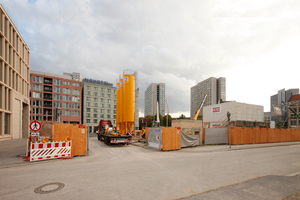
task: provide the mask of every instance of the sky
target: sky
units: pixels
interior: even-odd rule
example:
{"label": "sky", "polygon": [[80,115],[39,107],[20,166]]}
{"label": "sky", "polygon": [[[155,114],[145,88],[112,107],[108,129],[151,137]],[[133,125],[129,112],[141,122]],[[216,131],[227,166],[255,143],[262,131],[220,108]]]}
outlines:
{"label": "sky", "polygon": [[116,81],[125,69],[132,69],[138,73],[138,85],[140,93],[140,116],[144,116],[144,92],[150,83],[166,83],[166,97],[169,103],[170,114],[174,119],[183,114],[190,118],[190,88],[200,82],[211,77],[226,77],[226,100],[259,105],[264,106],[264,112],[270,112],[270,97],[282,89],[300,88],[300,0],[212,0],[208,1],[200,0],[48,0],[1,0],[2,5],[10,17],[30,49],[30,69],[63,75],[64,72],[80,72],[83,78],[89,78],[111,82],[116,86]]}

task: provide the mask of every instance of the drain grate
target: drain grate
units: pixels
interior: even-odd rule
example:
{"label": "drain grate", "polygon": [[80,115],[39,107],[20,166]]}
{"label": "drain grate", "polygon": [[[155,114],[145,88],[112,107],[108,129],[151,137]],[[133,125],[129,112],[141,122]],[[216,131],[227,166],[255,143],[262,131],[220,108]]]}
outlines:
{"label": "drain grate", "polygon": [[[55,192],[62,189],[65,185],[62,183],[47,183],[49,184],[45,184],[41,186],[40,186],[34,190],[35,193],[40,194],[45,194]],[[48,190],[42,190],[46,187],[48,186],[53,187],[53,186],[57,186],[57,188]]]}

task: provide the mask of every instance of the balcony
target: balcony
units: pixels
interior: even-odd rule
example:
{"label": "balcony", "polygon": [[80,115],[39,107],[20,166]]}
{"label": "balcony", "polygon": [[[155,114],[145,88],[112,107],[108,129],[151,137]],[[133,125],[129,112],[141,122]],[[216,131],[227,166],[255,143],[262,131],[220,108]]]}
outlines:
{"label": "balcony", "polygon": [[52,100],[52,97],[50,96],[44,96],[44,99],[51,100]]}
{"label": "balcony", "polygon": [[48,84],[52,85],[52,79],[46,79],[45,77],[44,82],[44,84]]}
{"label": "balcony", "polygon": [[44,88],[44,92],[52,92],[52,89]]}
{"label": "balcony", "polygon": [[44,104],[44,107],[52,107],[52,104]]}
{"label": "balcony", "polygon": [[[48,112],[48,116],[52,116],[52,112]],[[47,115],[47,112],[44,112],[43,115]]]}

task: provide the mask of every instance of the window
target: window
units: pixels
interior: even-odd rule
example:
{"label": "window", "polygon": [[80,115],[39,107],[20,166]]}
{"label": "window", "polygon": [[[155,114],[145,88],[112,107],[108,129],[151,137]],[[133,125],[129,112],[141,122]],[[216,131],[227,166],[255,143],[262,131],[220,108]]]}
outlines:
{"label": "window", "polygon": [[107,103],[111,103],[111,99],[107,99]]}
{"label": "window", "polygon": [[86,113],[86,117],[90,117],[90,113]]}
{"label": "window", "polygon": [[87,102],[88,101],[91,101],[91,97],[86,97]]}
{"label": "window", "polygon": [[96,108],[93,109],[94,112],[98,112],[98,109]]}
{"label": "window", "polygon": [[91,90],[91,86],[87,86],[86,88],[87,90]]}
{"label": "window", "polygon": [[79,109],[80,108],[80,104],[73,103],[72,106],[73,109]]}
{"label": "window", "polygon": [[63,101],[71,101],[71,96],[65,95],[63,95]]}
{"label": "window", "polygon": [[57,93],[62,93],[62,88],[60,87],[54,87],[54,92]]}
{"label": "window", "polygon": [[71,116],[71,111],[69,110],[63,110],[63,116]]}
{"label": "window", "polygon": [[62,100],[62,95],[54,94],[54,100]]}
{"label": "window", "polygon": [[91,92],[89,91],[87,91],[87,95],[91,95]]}
{"label": "window", "polygon": [[111,104],[108,104],[108,108],[111,108]]}
{"label": "window", "polygon": [[104,98],[101,98],[101,102],[104,102]]}
{"label": "window", "polygon": [[73,86],[80,86],[80,83],[72,83]]}
{"label": "window", "polygon": [[113,118],[116,119],[116,115],[113,115]]}
{"label": "window", "polygon": [[97,123],[97,119],[95,119],[94,118],[93,123]]}
{"label": "window", "polygon": [[86,119],[86,123],[90,123],[90,119]]}
{"label": "window", "polygon": [[94,103],[94,107],[98,107],[98,103]]}
{"label": "window", "polygon": [[80,102],[80,97],[78,97],[72,96],[72,102]]}
{"label": "window", "polygon": [[101,92],[104,92],[105,91],[104,88],[101,88]]}
{"label": "window", "polygon": [[54,108],[61,108],[62,104],[61,106],[61,102],[54,102]]}
{"label": "window", "polygon": [[80,95],[80,90],[74,89],[72,91],[73,96],[74,95]]}
{"label": "window", "polygon": [[63,93],[66,94],[71,94],[71,89],[69,88],[63,88]]}
{"label": "window", "polygon": [[104,113],[106,111],[104,109],[100,109],[100,113]]}
{"label": "window", "polygon": [[114,94],[116,94],[116,90],[114,90]]}
{"label": "window", "polygon": [[96,92],[94,92],[94,96],[98,96],[98,93]]}
{"label": "window", "polygon": [[72,112],[72,116],[79,116],[80,115],[79,111],[73,110]]}
{"label": "window", "polygon": [[108,113],[107,118],[111,118],[111,114],[110,116]]}
{"label": "window", "polygon": [[101,107],[104,108],[105,108],[105,104],[101,104]]}
{"label": "window", "polygon": [[116,114],[116,110],[113,110],[113,114]]}
{"label": "window", "polygon": [[42,109],[40,108],[33,108],[33,109],[32,113],[37,114],[42,114]]}
{"label": "window", "polygon": [[111,89],[107,89],[107,93],[111,93]]}
{"label": "window", "polygon": [[116,99],[116,95],[114,95],[114,99]]}
{"label": "window", "polygon": [[107,113],[110,113],[111,110],[107,109]]}
{"label": "window", "polygon": [[91,103],[89,102],[88,101],[86,105],[88,106],[91,106]]}
{"label": "window", "polygon": [[104,118],[104,114],[101,114],[100,117],[103,118]]}
{"label": "window", "polygon": [[97,114],[94,114],[94,118],[97,118]]}
{"label": "window", "polygon": [[103,93],[101,93],[101,97],[105,97],[105,94]]}
{"label": "window", "polygon": [[116,100],[114,100],[114,104],[116,104]]}
{"label": "window", "polygon": [[33,76],[33,82],[40,83],[42,83],[42,77]]}
{"label": "window", "polygon": [[38,106],[42,106],[42,101],[40,100],[33,100],[33,106],[36,106],[34,105]]}
{"label": "window", "polygon": [[42,91],[42,85],[34,84],[33,85],[33,90]]}
{"label": "window", "polygon": [[71,108],[71,103],[63,103],[63,108]]}
{"label": "window", "polygon": [[111,98],[111,94],[106,95],[109,97],[107,98]]}
{"label": "window", "polygon": [[62,80],[60,80],[54,79],[54,85],[57,85],[61,86],[62,84]]}
{"label": "window", "polygon": [[64,85],[71,85],[71,82],[65,81],[64,80]]}
{"label": "window", "polygon": [[42,93],[33,92],[32,95],[33,98],[40,98],[41,100],[42,96]]}
{"label": "window", "polygon": [[97,102],[98,100],[98,98],[94,98],[94,102]]}
{"label": "window", "polygon": [[90,108],[86,108],[86,112],[90,112]]}
{"label": "window", "polygon": [[94,91],[98,91],[98,87],[94,87]]}

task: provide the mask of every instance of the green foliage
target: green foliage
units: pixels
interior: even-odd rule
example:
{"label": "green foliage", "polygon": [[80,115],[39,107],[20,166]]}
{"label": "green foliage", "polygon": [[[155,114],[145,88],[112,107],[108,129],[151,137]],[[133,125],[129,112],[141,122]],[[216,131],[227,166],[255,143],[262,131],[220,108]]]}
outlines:
{"label": "green foliage", "polygon": [[186,116],[183,114],[181,114],[178,119],[186,119]]}
{"label": "green foliage", "polygon": [[198,115],[197,120],[203,120],[203,116],[202,115]]}

